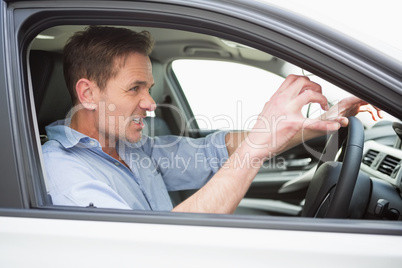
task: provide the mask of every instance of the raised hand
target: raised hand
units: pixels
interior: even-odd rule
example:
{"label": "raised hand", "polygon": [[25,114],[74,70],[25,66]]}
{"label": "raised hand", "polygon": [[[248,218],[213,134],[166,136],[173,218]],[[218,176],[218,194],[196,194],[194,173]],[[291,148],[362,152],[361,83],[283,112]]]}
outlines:
{"label": "raised hand", "polygon": [[382,112],[379,108],[375,107],[360,99],[354,96],[352,96],[342,100],[331,108],[330,110],[318,118],[324,120],[332,119],[338,121],[342,127],[346,127],[348,125],[348,121],[347,117],[356,115],[360,112],[366,112],[370,113],[372,117],[375,121],[379,118],[383,118]]}
{"label": "raised hand", "polygon": [[277,91],[265,105],[257,120],[256,124],[247,137],[246,142],[255,153],[262,157],[266,157],[272,154],[282,151],[295,136],[299,132],[304,129],[321,132],[328,131],[334,131],[340,128],[340,120],[344,117],[323,117],[314,119],[306,118],[301,111],[303,106],[310,103],[319,103],[324,110],[328,110],[327,99],[322,95],[321,86],[311,81],[307,77],[303,76],[289,75]]}

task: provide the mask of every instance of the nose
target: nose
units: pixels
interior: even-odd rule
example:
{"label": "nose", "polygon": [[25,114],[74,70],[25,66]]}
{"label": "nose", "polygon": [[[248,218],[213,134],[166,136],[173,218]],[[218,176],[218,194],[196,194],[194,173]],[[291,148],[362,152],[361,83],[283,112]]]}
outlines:
{"label": "nose", "polygon": [[151,95],[147,92],[148,93],[144,93],[142,98],[139,103],[139,107],[144,110],[151,112],[155,110],[156,108],[156,104],[154,100]]}

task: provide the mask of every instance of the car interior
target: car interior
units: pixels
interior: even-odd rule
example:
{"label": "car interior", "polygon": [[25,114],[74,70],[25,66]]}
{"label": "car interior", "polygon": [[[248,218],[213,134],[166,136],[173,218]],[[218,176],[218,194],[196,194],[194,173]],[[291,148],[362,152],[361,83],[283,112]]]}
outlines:
{"label": "car interior", "polygon": [[[303,69],[276,56],[254,48],[215,36],[175,29],[125,26],[136,31],[147,30],[152,34],[155,42],[154,50],[150,56],[152,63],[155,85],[152,89],[152,96],[158,105],[157,110],[146,119],[144,133],[149,136],[172,135],[186,135],[194,138],[203,137],[220,129],[201,127],[200,122],[193,119],[196,114],[187,96],[188,87],[181,84],[180,77],[172,63],[178,60],[207,60],[212,62],[223,62],[236,63],[257,68],[276,75],[282,79],[292,73],[308,75],[311,80],[327,85],[327,82]],[[375,122],[367,115],[358,116],[364,127],[364,146],[360,172],[365,174],[357,179],[356,188],[361,186],[363,190],[354,192],[349,210],[359,211],[347,215],[348,218],[357,218],[395,220],[402,220],[402,201],[400,193],[402,189],[402,174],[400,170],[402,157],[401,143],[402,125],[398,119],[387,114],[383,120]],[[303,209],[306,205],[311,206],[305,196],[316,196],[309,187],[316,178],[317,165],[321,166],[319,154],[325,150],[329,135],[308,141],[285,152],[266,162],[261,169],[235,213],[250,215],[269,215],[293,217],[307,216],[320,217],[320,213],[316,211],[309,215]],[[32,41],[28,53],[28,72],[31,82],[31,94],[34,101],[39,138],[42,145],[47,139],[44,127],[57,120],[66,118],[72,106],[71,100],[64,81],[62,60],[63,46],[73,33],[84,29],[86,25],[59,25],[44,30]],[[196,191],[195,189],[170,193],[173,204],[178,204]],[[335,96],[346,94],[342,89],[328,83],[328,94]],[[333,193],[336,179],[328,188],[318,206],[325,206],[328,193]],[[207,96],[199,101],[199,105],[212,109]],[[313,106],[308,106],[304,111],[307,116],[315,116]],[[201,70],[192,70],[193,74],[202,75]],[[240,132],[246,129],[229,129]],[[230,74],[230,70],[221,70]]]}

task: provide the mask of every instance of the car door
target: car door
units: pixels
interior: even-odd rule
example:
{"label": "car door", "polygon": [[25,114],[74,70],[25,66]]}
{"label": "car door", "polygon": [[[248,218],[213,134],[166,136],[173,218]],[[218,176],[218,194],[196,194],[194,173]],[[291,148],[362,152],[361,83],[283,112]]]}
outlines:
{"label": "car door", "polygon": [[[184,266],[203,267],[208,265],[238,267],[249,265],[260,267],[271,266],[292,267],[303,265],[310,267],[377,267],[384,264],[388,267],[399,267],[401,260],[399,247],[402,231],[400,223],[388,221],[343,220],[247,215],[246,216],[114,210],[97,208],[53,206],[47,194],[46,179],[42,166],[40,131],[37,118],[28,52],[35,37],[46,30],[60,25],[81,26],[92,24],[152,27],[181,30],[217,36],[254,47],[320,75],[352,92],[397,115],[402,114],[399,102],[400,92],[384,76],[392,76],[386,61],[373,61],[360,56],[353,42],[344,44],[319,27],[312,26],[307,20],[257,1],[173,1],[1,1],[0,78],[0,113],[2,119],[0,201],[0,265],[6,267],[53,267],[90,266],[97,267],[124,266],[179,267]],[[355,62],[362,62],[371,66],[368,70],[362,71]],[[379,98],[372,88],[381,89],[385,99]],[[162,85],[170,82],[162,76]],[[297,154],[296,158],[303,161],[304,156]],[[369,90],[362,85],[371,85]],[[293,158],[287,156],[288,162]],[[342,50],[348,44],[348,49]]]}

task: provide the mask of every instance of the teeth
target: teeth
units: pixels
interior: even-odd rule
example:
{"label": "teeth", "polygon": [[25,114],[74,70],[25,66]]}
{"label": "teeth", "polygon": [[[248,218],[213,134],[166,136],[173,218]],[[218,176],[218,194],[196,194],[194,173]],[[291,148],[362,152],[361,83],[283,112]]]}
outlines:
{"label": "teeth", "polygon": [[138,124],[140,123],[141,119],[142,118],[134,118],[133,121]]}

